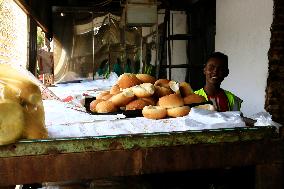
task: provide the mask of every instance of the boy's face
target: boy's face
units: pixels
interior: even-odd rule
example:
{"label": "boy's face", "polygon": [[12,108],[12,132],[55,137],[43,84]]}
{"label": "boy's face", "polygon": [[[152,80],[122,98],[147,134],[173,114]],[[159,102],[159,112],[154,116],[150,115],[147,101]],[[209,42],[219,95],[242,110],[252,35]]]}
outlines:
{"label": "boy's face", "polygon": [[229,71],[226,65],[222,60],[215,58],[210,58],[207,63],[204,69],[204,73],[206,77],[206,83],[214,85],[220,85],[221,83],[227,75],[228,75]]}

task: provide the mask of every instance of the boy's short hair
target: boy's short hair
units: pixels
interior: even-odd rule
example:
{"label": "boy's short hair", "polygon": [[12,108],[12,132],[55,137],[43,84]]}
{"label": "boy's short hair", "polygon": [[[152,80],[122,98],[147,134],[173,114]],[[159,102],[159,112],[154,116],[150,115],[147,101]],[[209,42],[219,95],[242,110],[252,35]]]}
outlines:
{"label": "boy's short hair", "polygon": [[206,62],[206,65],[208,61],[212,58],[218,59],[222,61],[228,70],[228,56],[223,53],[219,52],[215,52],[211,54],[208,58]]}

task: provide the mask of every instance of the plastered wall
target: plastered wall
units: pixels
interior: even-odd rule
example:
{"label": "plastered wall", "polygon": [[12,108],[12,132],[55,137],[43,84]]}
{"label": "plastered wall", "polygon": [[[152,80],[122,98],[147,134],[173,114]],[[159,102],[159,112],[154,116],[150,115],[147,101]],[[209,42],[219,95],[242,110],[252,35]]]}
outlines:
{"label": "plastered wall", "polygon": [[216,27],[215,50],[223,52],[229,56],[229,64],[230,74],[225,80],[222,85],[223,88],[231,91],[244,100],[241,111],[248,116],[264,110],[266,82],[268,75],[268,53],[270,45],[270,29],[273,18],[273,0],[216,0]]}

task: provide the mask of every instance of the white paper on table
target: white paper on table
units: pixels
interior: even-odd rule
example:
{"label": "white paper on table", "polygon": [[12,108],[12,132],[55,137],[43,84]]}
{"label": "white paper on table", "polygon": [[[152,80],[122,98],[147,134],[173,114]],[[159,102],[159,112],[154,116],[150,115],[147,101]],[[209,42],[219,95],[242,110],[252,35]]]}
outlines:
{"label": "white paper on table", "polygon": [[112,120],[125,118],[125,115],[120,114],[112,115],[92,115],[85,112],[81,112],[70,108],[68,108],[69,104],[60,101],[52,100],[43,100],[44,107],[45,111],[45,120],[46,126],[59,125],[67,125],[79,123],[91,123],[95,121],[102,120]]}
{"label": "white paper on table", "polygon": [[245,123],[243,122],[239,112],[216,112],[193,108],[191,110],[190,114],[186,116],[177,118],[170,118],[157,120],[149,119],[143,117],[127,118],[123,115],[92,115],[67,108],[63,102],[50,101],[50,102],[45,101],[46,119],[46,123],[50,138],[67,137],[77,137],[94,136],[115,135],[132,134],[149,133],[178,132],[192,130],[213,129],[220,128],[245,127]]}

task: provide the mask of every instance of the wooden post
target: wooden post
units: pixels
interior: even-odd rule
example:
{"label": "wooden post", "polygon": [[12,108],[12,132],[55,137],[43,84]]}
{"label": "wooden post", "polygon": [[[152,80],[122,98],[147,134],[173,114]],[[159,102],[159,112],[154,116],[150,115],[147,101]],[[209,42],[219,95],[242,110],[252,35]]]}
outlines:
{"label": "wooden post", "polygon": [[36,75],[36,69],[37,61],[36,63],[37,55],[37,25],[36,21],[31,18],[30,19],[30,24],[29,29],[30,27],[29,44],[29,50],[28,65],[28,69],[32,74]]}

